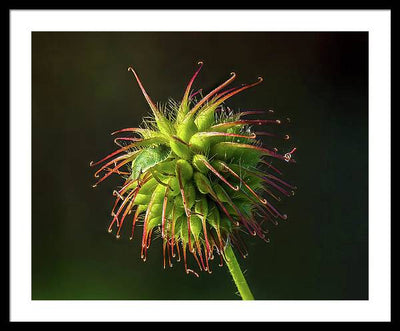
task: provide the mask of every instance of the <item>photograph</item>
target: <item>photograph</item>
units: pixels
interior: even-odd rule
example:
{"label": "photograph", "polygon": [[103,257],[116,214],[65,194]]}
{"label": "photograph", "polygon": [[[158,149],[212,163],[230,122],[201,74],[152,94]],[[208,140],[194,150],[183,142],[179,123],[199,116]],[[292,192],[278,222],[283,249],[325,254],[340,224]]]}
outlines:
{"label": "photograph", "polygon": [[368,130],[369,118],[369,33],[365,31],[292,31],[31,31],[32,169],[32,300],[369,300]]}

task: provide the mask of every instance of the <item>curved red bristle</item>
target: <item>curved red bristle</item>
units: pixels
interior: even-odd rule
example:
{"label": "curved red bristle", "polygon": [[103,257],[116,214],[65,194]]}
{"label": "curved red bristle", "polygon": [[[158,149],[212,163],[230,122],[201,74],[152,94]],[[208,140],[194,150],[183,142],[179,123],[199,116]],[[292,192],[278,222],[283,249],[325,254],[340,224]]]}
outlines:
{"label": "curved red bristle", "polygon": [[114,211],[117,205],[120,200],[124,200],[123,194],[127,191],[126,190],[133,181],[130,181],[128,178],[124,184],[120,191],[115,191],[114,189],[113,194],[114,196],[117,195],[117,197],[115,201],[114,205],[111,212],[111,216],[115,216]]}
{"label": "curved red bristle", "polygon": [[143,130],[144,129],[138,128],[125,128],[123,129],[122,129],[112,132],[111,135],[114,135],[118,133],[125,132],[139,132]]}
{"label": "curved red bristle", "polygon": [[137,220],[139,215],[139,208],[137,208],[134,215],[132,222],[132,230],[130,238],[130,240],[133,240],[134,232],[134,230],[136,223]]}
{"label": "curved red bristle", "polygon": [[281,198],[272,193],[270,190],[265,187],[262,187],[263,190],[277,201],[281,201]]}
{"label": "curved red bristle", "polygon": [[256,125],[275,124],[279,124],[281,123],[277,121],[279,120],[263,120],[257,119],[259,120],[240,120],[229,122],[220,123],[212,126],[211,125],[211,129],[216,129],[221,128],[225,129],[236,126],[243,125]]}
{"label": "curved red bristle", "polygon": [[187,102],[188,98],[189,98],[189,94],[193,83],[200,71],[203,65],[203,62],[201,61],[198,62],[199,67],[192,77],[188,84],[183,97],[182,102]]}
{"label": "curved red bristle", "polygon": [[210,267],[209,262],[211,256],[211,252],[207,252],[207,248],[206,248],[203,243],[203,247],[205,251],[205,257],[206,267],[209,274],[213,273],[212,272]]}
{"label": "curved red bristle", "polygon": [[191,214],[189,209],[189,215],[187,216],[187,220],[188,236],[188,241],[189,251],[192,252],[193,252],[194,249],[192,245],[191,236]]}
{"label": "curved red bristle", "polygon": [[268,166],[268,168],[271,168],[272,169],[280,175],[283,175],[283,173],[279,170],[273,166],[272,165],[272,161],[268,162],[265,160],[261,159],[260,162]]}
{"label": "curved red bristle", "polygon": [[163,249],[163,266],[164,270],[166,268],[165,255],[166,250],[167,240],[164,236],[163,239],[163,247],[162,245]]}
{"label": "curved red bristle", "polygon": [[137,192],[132,198],[128,205],[125,209],[125,212],[124,212],[119,225],[118,230],[116,234],[117,239],[118,238],[120,237],[120,233],[124,220],[126,216],[131,210],[134,203],[135,199],[137,195]]}
{"label": "curved red bristle", "polygon": [[234,186],[227,181],[215,168],[211,166],[212,165],[205,160],[203,159],[201,160],[207,168],[211,171],[227,185],[232,189],[232,190],[237,191],[239,190],[239,186]]}
{"label": "curved red bristle", "polygon": [[119,149],[108,155],[102,159],[96,162],[91,161],[90,164],[91,167],[99,164],[113,156],[125,151],[131,148],[135,147],[135,143],[131,144],[130,144],[124,147]]}
{"label": "curved red bristle", "polygon": [[121,167],[131,161],[130,159],[126,160],[125,160],[119,164],[109,172],[105,175],[97,182],[92,186],[95,187],[100,183],[110,176],[110,175],[114,173]]}
{"label": "curved red bristle", "polygon": [[243,116],[252,115],[262,115],[266,114],[266,111],[264,110],[251,110],[247,111],[243,111],[239,113],[239,118]]}
{"label": "curved red bristle", "polygon": [[267,207],[267,208],[272,210],[276,215],[282,219],[286,220],[287,219],[287,215],[283,214],[283,215],[271,204],[267,201],[267,204],[266,205],[262,205],[262,206]]}
{"label": "curved red bristle", "polygon": [[[275,219],[279,217],[274,211],[267,206],[265,205],[256,205],[256,207],[262,215],[260,216],[264,218],[265,218],[271,222],[275,225],[278,225],[278,223]],[[263,207],[265,208],[262,208]]]}
{"label": "curved red bristle", "polygon": [[[212,101],[210,102],[215,101],[219,98],[227,94],[244,86],[245,84],[240,85],[242,86],[237,86],[224,91],[220,93],[215,95],[215,96],[212,100]],[[230,109],[231,108],[227,107],[227,110],[230,111]]]}
{"label": "curved red bristle", "polygon": [[249,135],[238,134],[234,133],[218,132],[200,132],[196,134],[197,136],[216,137],[234,137],[251,139],[255,139],[256,137],[257,136],[253,133],[252,133]]}
{"label": "curved red bristle", "polygon": [[[178,257],[177,261],[180,262],[181,260],[181,256],[180,251],[179,244],[176,240],[176,246]],[[175,245],[172,245],[171,252],[173,252],[173,250],[172,250],[174,246]]]}
{"label": "curved red bristle", "polygon": [[262,239],[266,238],[265,237],[264,233],[263,233],[262,229],[257,221],[252,217],[251,217],[249,221],[249,223],[253,229],[254,230],[254,234],[252,235],[257,235]]}
{"label": "curved red bristle", "polygon": [[106,169],[109,165],[114,164],[114,165],[119,161],[124,160],[132,156],[132,155],[127,154],[118,157],[110,161],[104,165],[98,170],[95,172],[94,177],[96,178],[100,177],[97,175],[102,171]]}
{"label": "curved red bristle", "polygon": [[143,223],[143,227],[142,244],[142,249],[141,256],[143,259],[143,252],[147,246],[147,237],[148,235],[147,228],[149,220],[152,207],[155,200],[155,190],[152,195],[148,204],[148,205]]}
{"label": "curved red bristle", "polygon": [[202,93],[202,89],[199,89],[199,90],[193,93],[189,96],[189,99],[193,99],[197,94]]}
{"label": "curved red bristle", "polygon": [[168,192],[169,188],[167,186],[166,188],[163,200],[162,215],[162,238],[164,238],[165,234],[165,230],[166,214],[166,210],[168,202]]}
{"label": "curved red bristle", "polygon": [[203,270],[206,271],[207,271],[207,269],[206,265],[205,265],[203,260],[201,247],[199,241],[196,242],[197,249],[197,253],[200,259],[201,265]]}
{"label": "curved red bristle", "polygon": [[221,248],[218,255],[219,255],[220,259],[220,263],[219,266],[222,267],[223,265],[223,261],[222,248]]}
{"label": "curved red bristle", "polygon": [[[129,172],[119,171],[121,170],[117,170],[113,173],[120,175],[130,175],[130,174]],[[106,167],[108,168],[103,169],[107,171],[111,171],[114,169],[110,168]]]}
{"label": "curved red bristle", "polygon": [[265,199],[262,198],[258,196],[258,195],[244,180],[229,167],[224,163],[225,162],[220,161],[220,164],[230,173],[242,183],[260,202],[264,204],[266,203]]}
{"label": "curved red bristle", "polygon": [[196,104],[188,114],[188,116],[193,116],[200,107],[211,97],[226,86],[230,84],[236,77],[236,73],[232,72],[230,78],[213,90],[209,93]]}
{"label": "curved red bristle", "polygon": [[262,77],[258,77],[258,81],[254,83],[246,85],[238,89],[231,92],[220,98],[215,102],[214,106],[218,106],[219,105],[228,99],[241,92],[252,87],[259,85],[263,80],[263,78]]}
{"label": "curved red bristle", "polygon": [[139,190],[137,188],[136,190],[132,190],[128,195],[123,201],[117,212],[114,216],[112,221],[110,225],[109,224],[108,232],[112,232],[112,227],[114,223],[118,220],[118,217],[120,213],[123,209],[125,205],[129,202],[131,197],[136,193],[134,192]]}
{"label": "curved red bristle", "polygon": [[135,77],[138,84],[145,98],[153,112],[156,117],[160,116],[159,115],[159,111],[157,108],[157,107],[151,99],[144,88],[137,74],[133,68],[129,66],[128,71],[131,71]]}
{"label": "curved red bristle", "polygon": [[171,257],[172,253],[171,253],[169,248],[171,247],[167,241],[168,248],[167,251],[168,255],[168,259],[169,267],[172,268],[173,266],[171,259]]}
{"label": "curved red bristle", "polygon": [[297,187],[291,185],[279,178],[270,174],[265,174],[265,176],[272,179],[277,181],[282,184],[291,189],[297,189]]}
{"label": "curved red bristle", "polygon": [[200,270],[201,271],[203,271],[203,269],[197,256],[196,250],[194,249],[193,248],[192,253],[197,263]]}
{"label": "curved red bristle", "polygon": [[199,276],[196,272],[191,269],[188,269],[187,266],[186,249],[186,245],[184,244],[181,245],[184,247],[182,247],[184,259],[185,270],[187,274],[192,273],[197,277],[199,277]]}
{"label": "curved red bristle", "polygon": [[131,185],[137,181],[137,179],[130,180],[129,177],[118,192],[117,190],[117,192],[122,195],[123,195],[129,187]]}
{"label": "curved red bristle", "polygon": [[221,201],[217,196],[215,192],[213,191],[211,187],[208,187],[210,194],[215,201],[216,201],[223,211],[228,218],[232,223],[233,224],[237,224],[237,222],[235,222],[230,214]]}
{"label": "curved red bristle", "polygon": [[269,179],[268,178],[259,176],[259,178],[260,178],[264,181],[272,186],[276,189],[283,194],[288,197],[292,195],[292,194],[287,191],[278,185],[274,182]]}
{"label": "curved red bristle", "polygon": [[180,143],[184,144],[185,146],[190,147],[190,145],[186,142],[180,138],[176,136],[175,137],[174,135],[170,137]]}
{"label": "curved red bristle", "polygon": [[148,234],[147,238],[146,249],[148,249],[150,247],[152,234],[153,233],[153,229],[151,229]]}
{"label": "curved red bristle", "polygon": [[243,256],[245,259],[248,255],[248,251],[247,247],[245,243],[242,239],[240,235],[238,234],[236,237],[237,241],[243,250],[244,255]]}

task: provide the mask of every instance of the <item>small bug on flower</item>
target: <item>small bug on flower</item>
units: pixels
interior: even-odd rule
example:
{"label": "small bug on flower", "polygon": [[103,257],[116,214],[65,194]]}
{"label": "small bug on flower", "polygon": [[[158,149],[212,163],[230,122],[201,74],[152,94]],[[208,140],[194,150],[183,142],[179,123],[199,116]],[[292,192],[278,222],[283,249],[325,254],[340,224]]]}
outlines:
{"label": "small bug on flower", "polygon": [[[225,106],[225,102],[236,94],[260,84],[263,80],[260,76],[255,83],[224,89],[237,78],[234,72],[227,80],[203,97],[202,90],[192,93],[192,86],[203,65],[200,61],[199,66],[186,88],[181,102],[170,101],[164,108],[156,105],[147,93],[134,69],[129,66],[128,71],[132,72],[152,112],[151,119],[143,121],[143,126],[136,128],[127,128],[116,131],[111,135],[124,133],[130,135],[113,140],[120,148],[97,162],[90,162],[91,166],[103,164],[94,176],[104,174],[93,186],[98,184],[113,174],[121,175],[125,181],[114,193],[116,199],[111,213],[112,217],[109,232],[116,228],[117,239],[127,216],[134,212],[131,221],[132,227],[130,239],[133,239],[136,224],[143,223],[141,258],[146,261],[153,231],[159,231],[163,242],[163,255],[164,267],[172,265],[172,259],[177,258],[179,262],[183,256],[185,271],[199,277],[199,273],[188,267],[187,250],[193,255],[199,270],[211,273],[210,261],[214,259],[214,253],[220,255],[220,265],[226,262],[243,299],[253,299],[233,252],[232,245],[245,258],[247,254],[246,246],[239,232],[245,231],[268,242],[267,233],[258,219],[269,220],[275,224],[277,219],[288,218],[272,205],[271,200],[280,200],[280,195],[291,196],[296,188],[279,178],[282,173],[272,165],[272,160],[295,162],[292,156],[296,148],[282,155],[275,149],[267,149],[257,138],[261,136],[278,137],[268,131],[254,132],[253,127],[282,124],[279,119],[249,119],[248,115],[267,116],[274,111],[251,110],[236,112]],[[286,135],[282,139],[288,140],[290,136]]]}

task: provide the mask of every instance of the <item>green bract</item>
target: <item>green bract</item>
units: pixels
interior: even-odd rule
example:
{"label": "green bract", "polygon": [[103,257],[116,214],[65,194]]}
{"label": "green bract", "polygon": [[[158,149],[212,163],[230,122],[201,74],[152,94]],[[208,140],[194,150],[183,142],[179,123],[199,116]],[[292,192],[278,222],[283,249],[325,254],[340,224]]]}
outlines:
{"label": "green bract", "polygon": [[171,101],[162,109],[151,100],[134,70],[129,68],[134,75],[153,113],[152,120],[145,121],[143,127],[122,129],[113,133],[128,133],[132,136],[116,138],[119,149],[92,165],[105,164],[94,174],[106,173],[95,185],[114,173],[121,175],[125,180],[124,184],[113,193],[116,197],[109,232],[116,226],[118,238],[125,219],[132,213],[132,240],[135,226],[139,222],[143,224],[142,243],[142,257],[145,261],[152,233],[159,230],[163,241],[164,267],[168,255],[168,264],[172,265],[171,258],[176,256],[180,259],[182,249],[186,272],[197,273],[187,267],[186,250],[192,253],[200,269],[211,273],[209,263],[215,251],[222,256],[226,245],[233,245],[245,256],[246,248],[238,232],[242,230],[266,240],[265,233],[256,218],[260,215],[265,219],[287,218],[272,206],[270,200],[279,199],[278,195],[292,195],[295,188],[268,171],[280,172],[266,159],[278,159],[289,162],[294,162],[291,156],[295,149],[283,155],[264,147],[257,139],[257,135],[273,135],[266,132],[255,133],[250,129],[254,126],[280,124],[280,120],[262,119],[246,119],[249,115],[268,115],[263,111],[234,112],[224,107],[224,102],[236,94],[262,82],[260,77],[255,83],[224,90],[236,77],[235,73],[225,82],[201,98],[199,92],[191,94],[192,85],[203,64],[199,61],[199,68],[191,79],[180,103]]}

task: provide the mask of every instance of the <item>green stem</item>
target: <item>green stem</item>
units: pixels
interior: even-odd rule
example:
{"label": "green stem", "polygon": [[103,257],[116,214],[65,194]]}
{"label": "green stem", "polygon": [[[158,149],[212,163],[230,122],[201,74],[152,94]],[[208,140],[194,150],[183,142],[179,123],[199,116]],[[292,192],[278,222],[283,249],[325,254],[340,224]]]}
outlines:
{"label": "green stem", "polygon": [[231,245],[228,245],[225,249],[224,254],[225,252],[225,260],[230,272],[242,298],[242,300],[255,300],[246,281],[232,249]]}

